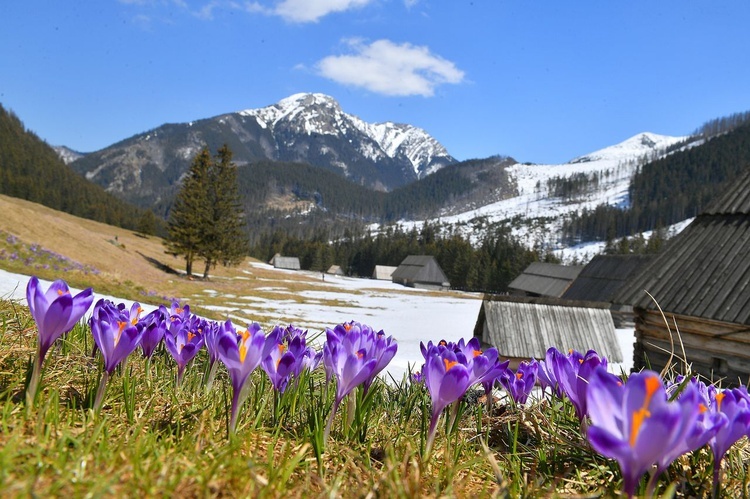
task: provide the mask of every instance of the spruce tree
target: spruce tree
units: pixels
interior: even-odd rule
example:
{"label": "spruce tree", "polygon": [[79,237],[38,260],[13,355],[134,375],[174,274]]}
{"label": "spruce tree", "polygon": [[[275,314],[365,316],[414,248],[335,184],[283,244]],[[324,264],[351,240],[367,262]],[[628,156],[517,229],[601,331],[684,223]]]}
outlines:
{"label": "spruce tree", "polygon": [[203,278],[208,278],[208,271],[218,263],[226,266],[239,264],[248,252],[247,236],[244,229],[245,223],[245,218],[239,194],[237,176],[237,167],[232,161],[232,152],[226,144],[217,151],[216,161],[211,165],[209,173],[209,187],[206,194],[210,202],[210,221],[204,233],[204,239],[198,254],[205,262]]}
{"label": "spruce tree", "polygon": [[206,234],[210,232],[213,221],[213,210],[208,192],[212,165],[212,160],[208,148],[203,148],[193,161],[169,214],[168,227],[168,238],[165,242],[167,253],[184,256],[186,263],[186,275],[191,277],[193,261],[203,249],[206,241]]}

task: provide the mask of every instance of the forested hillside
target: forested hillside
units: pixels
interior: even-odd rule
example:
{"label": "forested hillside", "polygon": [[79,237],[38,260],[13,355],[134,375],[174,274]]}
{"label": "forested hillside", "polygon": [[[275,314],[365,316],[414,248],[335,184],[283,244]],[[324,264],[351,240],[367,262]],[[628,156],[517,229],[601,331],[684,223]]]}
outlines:
{"label": "forested hillside", "polygon": [[92,184],[65,165],[54,150],[32,132],[26,130],[22,122],[12,113],[0,105],[0,194],[3,194],[39,203],[48,207],[78,216],[129,229],[141,229],[147,232],[153,232],[157,226],[155,218],[148,212],[144,212],[109,194],[100,187]]}
{"label": "forested hillside", "polygon": [[712,199],[725,190],[738,175],[750,167],[750,124],[745,120],[721,134],[708,139],[704,144],[678,151],[641,167],[632,180],[630,191],[631,205],[625,209],[602,205],[593,210],[586,210],[579,216],[570,217],[563,226],[564,241],[569,244],[579,241],[603,240],[619,238],[667,226],[698,215],[705,209]]}

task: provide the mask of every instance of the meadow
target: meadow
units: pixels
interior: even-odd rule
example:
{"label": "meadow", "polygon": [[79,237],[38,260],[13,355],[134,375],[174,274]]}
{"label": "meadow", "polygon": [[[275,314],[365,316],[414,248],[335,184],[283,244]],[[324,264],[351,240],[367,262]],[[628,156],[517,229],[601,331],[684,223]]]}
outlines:
{"label": "meadow", "polygon": [[[586,425],[569,399],[547,392],[522,406],[499,390],[489,407],[481,389],[472,387],[440,417],[434,445],[427,449],[432,400],[428,387],[409,376],[375,380],[367,392],[355,388],[334,417],[329,439],[323,439],[323,430],[337,395],[323,368],[302,372],[282,394],[274,390],[266,373],[256,368],[250,376],[235,431],[231,431],[229,421],[233,385],[222,365],[213,384],[208,388],[209,357],[203,348],[187,367],[182,383],[177,384],[177,365],[162,344],[149,361],[136,351],[113,371],[101,407],[95,407],[96,392],[104,367],[101,354],[95,354],[91,328],[81,323],[53,344],[43,366],[41,387],[32,406],[24,400],[40,333],[24,301],[1,299],[0,306],[0,490],[3,496],[48,496],[307,497],[478,497],[617,496],[623,489],[623,474],[618,462],[594,450],[586,435]],[[250,294],[271,301],[325,286],[309,276],[278,277],[261,266],[252,266],[254,279],[236,269],[219,269],[209,285],[216,293],[205,293],[207,283],[188,279],[167,271],[180,265],[162,252],[159,241],[48,211],[31,204],[0,197],[0,207],[9,213],[1,224],[0,267],[13,272],[32,273],[49,280],[60,277],[79,288],[91,286],[97,291],[131,301],[146,299],[169,306],[173,298],[191,304],[192,310],[219,320],[226,318],[226,296]],[[677,457],[653,485],[657,495],[684,497],[711,496],[714,458],[707,446]],[[723,457],[721,497],[750,496],[749,447],[744,437]],[[285,324],[300,318],[269,316],[256,319],[268,333],[273,323]],[[441,331],[423,330],[423,342],[442,340]],[[317,306],[335,308],[345,305],[320,295]],[[645,476],[635,493],[647,493]],[[346,316],[340,322],[359,319]]]}

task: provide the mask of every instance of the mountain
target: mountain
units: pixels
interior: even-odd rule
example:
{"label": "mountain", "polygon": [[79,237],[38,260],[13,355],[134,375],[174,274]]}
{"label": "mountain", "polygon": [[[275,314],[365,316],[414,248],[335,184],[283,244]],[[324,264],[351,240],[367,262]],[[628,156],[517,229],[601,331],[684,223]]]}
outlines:
{"label": "mountain", "polygon": [[411,125],[388,123],[371,124],[344,112],[333,98],[322,94],[296,94],[268,107],[246,110],[182,124],[166,124],[85,156],[71,163],[71,167],[108,191],[138,206],[168,205],[179,187],[179,182],[195,154],[205,145],[214,151],[226,142],[234,154],[234,161],[241,166],[264,160],[304,163],[336,173],[355,183],[380,191],[388,191],[416,180],[456,162],[441,144],[424,131]]}
{"label": "mountain", "polygon": [[570,245],[562,240],[562,228],[565,220],[585,210],[592,210],[603,204],[625,209],[629,206],[631,181],[638,170],[653,161],[671,153],[675,146],[690,147],[689,137],[674,137],[642,132],[620,143],[573,159],[563,164],[545,164],[515,163],[506,167],[507,185],[514,188],[515,192],[507,193],[503,199],[457,213],[455,209],[446,208],[427,218],[403,222],[406,228],[423,225],[425,221],[437,221],[475,240],[481,239],[486,230],[499,225],[506,226],[528,247],[534,247],[545,250],[559,250]]}
{"label": "mountain", "polygon": [[69,164],[84,156],[85,154],[71,149],[65,146],[51,146],[60,158],[65,164]]}

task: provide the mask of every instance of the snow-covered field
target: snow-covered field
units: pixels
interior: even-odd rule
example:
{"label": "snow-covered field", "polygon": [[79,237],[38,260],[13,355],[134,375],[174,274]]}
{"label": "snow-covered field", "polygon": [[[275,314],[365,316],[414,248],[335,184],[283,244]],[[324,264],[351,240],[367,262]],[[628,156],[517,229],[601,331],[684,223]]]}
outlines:
{"label": "snow-covered field", "polygon": [[[367,324],[392,336],[399,342],[398,353],[387,369],[387,373],[399,380],[411,365],[413,370],[419,369],[423,361],[419,346],[420,341],[445,339],[451,341],[471,337],[481,304],[481,294],[464,294],[459,297],[447,294],[442,296],[424,291],[412,290],[405,294],[402,286],[387,281],[327,276],[319,285],[326,285],[326,290],[301,292],[302,302],[289,300],[271,301],[249,296],[245,297],[237,296],[227,297],[227,310],[236,315],[241,309],[241,315],[231,317],[236,324],[244,325],[242,318],[250,318],[255,314],[275,312],[284,317],[297,317],[296,325],[310,330],[310,334],[339,323],[355,320]],[[0,270],[0,297],[25,302],[25,290],[29,277]],[[617,331],[625,363],[611,365],[612,372],[631,369],[633,353],[633,329],[625,329]],[[321,304],[323,299],[333,299],[346,302],[345,306],[329,307]],[[96,300],[103,297],[119,303],[124,300],[97,294]],[[160,303],[141,304],[149,312]],[[290,271],[278,271],[280,280]],[[206,294],[215,294],[215,290],[205,289]],[[48,282],[42,281],[44,287],[49,286]],[[263,263],[256,265],[272,268]]]}

